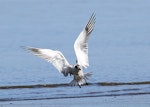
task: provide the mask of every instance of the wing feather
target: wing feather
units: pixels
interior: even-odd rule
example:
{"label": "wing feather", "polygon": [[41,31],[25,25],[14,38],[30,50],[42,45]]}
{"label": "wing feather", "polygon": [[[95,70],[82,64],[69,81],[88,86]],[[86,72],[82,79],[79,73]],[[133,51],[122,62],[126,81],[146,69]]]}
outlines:
{"label": "wing feather", "polygon": [[67,76],[70,72],[71,66],[61,52],[56,50],[46,49],[36,48],[30,47],[26,47],[24,48],[33,54],[43,59],[44,59],[49,62],[52,63],[53,66],[56,67],[56,68],[59,72],[64,74],[64,76]]}
{"label": "wing feather", "polygon": [[91,33],[93,31],[96,18],[95,19],[95,15],[94,12],[86,25],[82,31],[79,35],[74,44],[74,48],[77,59],[77,63],[83,67],[85,68],[89,66],[88,53],[88,40],[89,36]]}

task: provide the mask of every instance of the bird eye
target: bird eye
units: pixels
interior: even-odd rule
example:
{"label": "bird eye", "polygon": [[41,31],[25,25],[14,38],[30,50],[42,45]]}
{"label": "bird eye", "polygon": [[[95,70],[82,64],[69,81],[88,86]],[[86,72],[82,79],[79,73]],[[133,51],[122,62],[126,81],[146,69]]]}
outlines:
{"label": "bird eye", "polygon": [[79,67],[75,66],[76,69]]}

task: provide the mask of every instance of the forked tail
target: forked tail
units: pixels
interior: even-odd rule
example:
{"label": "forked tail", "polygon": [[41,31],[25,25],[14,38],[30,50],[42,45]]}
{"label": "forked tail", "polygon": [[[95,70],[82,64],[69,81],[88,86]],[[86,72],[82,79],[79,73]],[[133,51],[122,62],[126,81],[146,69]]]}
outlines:
{"label": "forked tail", "polygon": [[87,81],[92,74],[90,71],[89,73],[85,73],[83,77],[82,76],[80,80],[77,80],[73,79],[70,83],[71,86],[79,86],[81,89],[81,85],[85,85],[84,84],[88,85]]}
{"label": "forked tail", "polygon": [[91,78],[92,72],[89,72],[84,74],[84,78],[85,80],[89,79],[90,76]]}

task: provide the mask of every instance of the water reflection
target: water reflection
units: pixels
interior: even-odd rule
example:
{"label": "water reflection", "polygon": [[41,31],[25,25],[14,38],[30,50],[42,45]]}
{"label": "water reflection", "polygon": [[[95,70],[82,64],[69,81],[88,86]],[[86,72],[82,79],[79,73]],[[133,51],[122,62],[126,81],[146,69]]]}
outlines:
{"label": "water reflection", "polygon": [[[150,89],[149,84],[150,86],[150,81],[147,81],[143,82],[131,82],[121,83],[115,82],[105,82],[91,83],[90,82],[88,86],[82,86],[82,88],[74,87],[69,86],[66,82],[66,84],[43,84],[33,85],[15,86],[1,86],[0,89],[2,96],[0,96],[0,101],[13,101],[32,100],[36,100],[55,99],[74,98],[94,97],[114,96],[122,96],[133,95],[150,94]],[[5,93],[6,91],[7,95]]]}

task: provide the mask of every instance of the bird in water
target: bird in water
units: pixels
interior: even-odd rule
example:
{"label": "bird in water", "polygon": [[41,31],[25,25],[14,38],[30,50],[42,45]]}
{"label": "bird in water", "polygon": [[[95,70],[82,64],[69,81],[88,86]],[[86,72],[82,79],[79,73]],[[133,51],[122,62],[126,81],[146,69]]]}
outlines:
{"label": "bird in water", "polygon": [[87,85],[87,79],[93,74],[89,73],[85,73],[84,74],[83,69],[88,67],[89,66],[88,51],[88,40],[91,33],[93,31],[96,18],[94,13],[93,13],[88,22],[84,28],[79,35],[74,44],[74,48],[77,60],[76,59],[76,64],[74,65],[69,64],[69,63],[61,52],[57,50],[47,49],[36,48],[27,46],[28,47],[23,47],[27,50],[33,54],[44,59],[49,62],[61,73],[65,76],[65,77],[69,75],[73,75],[73,79],[70,83],[71,86],[79,86],[81,88],[82,85]]}

